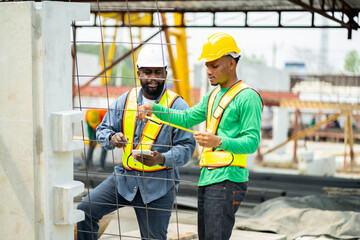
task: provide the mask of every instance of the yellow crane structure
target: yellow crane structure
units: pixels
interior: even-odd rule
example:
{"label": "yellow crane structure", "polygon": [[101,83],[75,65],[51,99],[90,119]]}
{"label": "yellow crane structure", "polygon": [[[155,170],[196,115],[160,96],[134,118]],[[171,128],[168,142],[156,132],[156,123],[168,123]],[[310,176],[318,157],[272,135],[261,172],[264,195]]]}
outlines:
{"label": "yellow crane structure", "polygon": [[[187,40],[185,28],[174,28],[172,29],[165,29],[164,31],[168,49],[171,68],[172,68],[173,78],[176,80],[181,80],[183,83],[180,88],[180,81],[174,81],[175,90],[178,94],[182,96],[185,100],[191,106],[192,104],[190,96],[189,71],[187,49],[186,38]],[[173,13],[174,19],[174,25],[180,25],[182,22],[183,14],[177,13]],[[170,41],[170,36],[174,36],[176,40],[176,59],[172,50],[172,45]],[[163,12],[161,15],[164,25],[166,25],[166,17]]]}

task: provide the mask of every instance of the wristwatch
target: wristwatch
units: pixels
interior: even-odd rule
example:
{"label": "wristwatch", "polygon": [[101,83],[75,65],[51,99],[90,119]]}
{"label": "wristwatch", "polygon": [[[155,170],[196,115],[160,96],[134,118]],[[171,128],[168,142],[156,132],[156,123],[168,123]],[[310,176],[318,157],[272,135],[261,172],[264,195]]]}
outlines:
{"label": "wristwatch", "polygon": [[117,133],[112,132],[111,134],[110,132],[109,139],[107,140],[111,141],[112,136],[113,136]]}

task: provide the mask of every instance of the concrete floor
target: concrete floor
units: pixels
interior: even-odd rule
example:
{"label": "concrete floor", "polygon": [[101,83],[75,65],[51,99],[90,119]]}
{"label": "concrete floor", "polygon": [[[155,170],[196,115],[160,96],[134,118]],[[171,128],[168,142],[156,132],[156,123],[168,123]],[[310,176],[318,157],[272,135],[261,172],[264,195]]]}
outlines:
{"label": "concrete floor", "polygon": [[[117,212],[112,213],[109,217],[111,220],[100,240],[113,240],[117,239],[128,240],[139,239],[140,236],[137,222],[134,210],[128,206],[123,208],[119,209],[119,218]],[[168,240],[183,239],[197,239],[197,215],[196,210],[188,210],[180,209],[176,212],[173,212],[168,230]],[[328,154],[336,156],[337,167],[342,166],[343,160],[344,143],[316,142],[307,142],[306,147],[306,151],[313,151],[315,155],[319,155]],[[286,236],[266,233],[242,231],[234,229],[232,235],[231,240],[243,239],[250,240],[275,240],[286,239]],[[293,174],[299,174],[298,169],[286,169],[264,168],[256,165],[252,167],[254,171]],[[334,176],[352,178],[358,179],[360,175],[358,172],[337,172]],[[237,219],[245,216],[252,210],[241,206],[237,214]],[[293,144],[287,144],[284,155],[287,155],[291,162]],[[296,240],[304,239],[302,240],[315,239],[320,240],[329,238],[321,237],[301,237]],[[263,149],[265,149],[269,146],[271,142],[266,140],[262,142]],[[298,142],[299,151],[303,150],[305,145],[303,141]],[[359,154],[360,151],[360,144],[356,144],[354,147],[354,151]],[[360,164],[360,156],[357,154],[357,163]],[[347,161],[350,161],[348,156]],[[120,219],[120,226],[118,220]]]}
{"label": "concrete floor", "polygon": [[[121,235],[120,239],[119,232],[118,215],[115,211],[111,215],[111,221],[100,240],[115,240],[119,239],[124,240],[140,239],[140,235],[134,210],[130,207],[125,207],[120,209],[119,210]],[[196,210],[190,210],[178,209],[177,213],[174,211],[170,220],[168,231],[168,240],[184,240],[197,239],[197,214]],[[244,231],[234,229],[232,235],[231,240],[243,239],[250,240],[286,240],[286,236],[274,234]]]}

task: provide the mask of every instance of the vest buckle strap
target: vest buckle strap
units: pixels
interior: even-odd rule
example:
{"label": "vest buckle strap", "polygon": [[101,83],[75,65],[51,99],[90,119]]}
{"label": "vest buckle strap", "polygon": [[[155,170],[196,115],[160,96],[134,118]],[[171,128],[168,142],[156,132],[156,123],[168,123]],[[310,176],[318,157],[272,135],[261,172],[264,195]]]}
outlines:
{"label": "vest buckle strap", "polygon": [[146,125],[143,131],[143,136],[153,140],[154,141],[157,137],[159,132],[162,127],[163,124],[160,124],[151,120],[147,120],[149,121]]}
{"label": "vest buckle strap", "polygon": [[200,163],[199,161],[200,167],[220,167],[233,166],[237,166],[245,168],[246,166],[246,161],[247,155],[245,154],[234,154],[229,152],[223,151],[211,151],[207,152],[205,151],[201,154]]}
{"label": "vest buckle strap", "polygon": [[224,110],[224,108],[219,105],[218,105],[216,109],[214,110],[213,117],[216,119],[218,119],[222,114]]}

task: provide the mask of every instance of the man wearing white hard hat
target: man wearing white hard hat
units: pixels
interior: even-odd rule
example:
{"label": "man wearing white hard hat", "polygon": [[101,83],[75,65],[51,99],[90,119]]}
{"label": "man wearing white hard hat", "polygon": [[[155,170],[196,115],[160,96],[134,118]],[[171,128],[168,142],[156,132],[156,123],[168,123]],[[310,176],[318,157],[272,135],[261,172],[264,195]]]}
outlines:
{"label": "man wearing white hard hat", "polygon": [[178,110],[188,109],[188,104],[175,93],[167,89],[165,85],[167,61],[160,45],[150,45],[143,48],[139,54],[137,64],[138,69],[137,73],[142,87],[134,88],[120,96],[112,105],[101,123],[97,128],[97,140],[105,149],[123,148],[122,163],[114,168],[114,174],[109,177],[97,187],[78,205],[78,209],[85,211],[85,220],[77,224],[77,232],[78,240],[89,239],[98,239],[98,221],[105,215],[123,206],[133,206],[136,213],[142,239],[166,239],[167,231],[176,192],[179,182],[179,174],[178,167],[187,163],[192,157],[195,146],[195,140],[192,133],[148,120],[146,122],[136,121],[136,111],[138,107],[146,103],[155,103]]}

